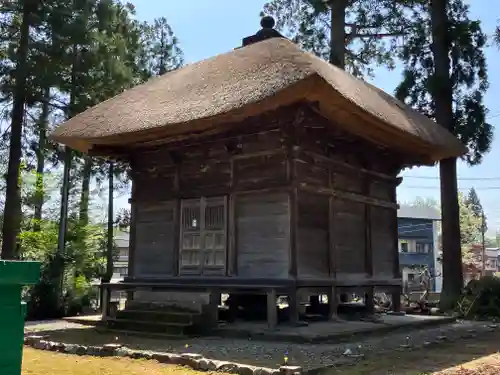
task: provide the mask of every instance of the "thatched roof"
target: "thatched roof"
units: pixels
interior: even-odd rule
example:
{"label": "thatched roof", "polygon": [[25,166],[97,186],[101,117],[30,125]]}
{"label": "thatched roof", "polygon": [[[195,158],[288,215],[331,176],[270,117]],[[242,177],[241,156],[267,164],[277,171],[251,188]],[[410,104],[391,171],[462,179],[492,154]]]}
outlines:
{"label": "thatched roof", "polygon": [[425,116],[417,112],[386,93],[303,50],[293,43],[283,38],[273,38],[195,63],[148,81],[77,115],[57,128],[51,135],[52,139],[84,152],[96,145],[127,145],[159,139],[168,139],[195,132],[214,131],[229,126],[246,118],[296,102],[311,101],[320,113],[348,131],[379,144],[422,156],[431,161],[463,154],[465,150],[463,145],[450,133]]}

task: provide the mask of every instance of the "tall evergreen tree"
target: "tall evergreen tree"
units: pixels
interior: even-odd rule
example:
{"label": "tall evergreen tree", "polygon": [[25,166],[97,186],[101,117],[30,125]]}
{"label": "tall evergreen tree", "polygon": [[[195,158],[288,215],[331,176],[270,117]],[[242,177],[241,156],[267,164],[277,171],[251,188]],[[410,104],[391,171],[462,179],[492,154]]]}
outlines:
{"label": "tall evergreen tree", "polygon": [[275,16],[277,23],[277,28],[305,49],[341,68],[357,76],[370,75],[374,64],[384,65],[390,68],[394,66],[393,56],[397,43],[397,38],[404,34],[405,25],[404,16],[405,6],[391,0],[383,0],[376,2],[365,0],[352,1],[344,0],[270,0],[265,4],[261,15],[265,14]]}
{"label": "tall evergreen tree", "polygon": [[16,2],[2,2],[2,12],[12,12],[11,23],[13,28],[19,21],[19,44],[10,57],[14,67],[12,74],[14,81],[12,110],[10,128],[9,160],[6,178],[6,194],[2,235],[2,251],[1,255],[3,259],[12,259],[18,257],[18,244],[17,237],[20,231],[21,219],[21,198],[19,182],[22,153],[22,139],[25,107],[27,100],[27,83],[29,72],[29,64],[28,59],[30,44],[30,30],[37,25],[37,2],[30,0]]}
{"label": "tall evergreen tree", "polygon": [[142,78],[147,79],[153,76],[163,75],[168,72],[176,69],[183,65],[183,53],[179,46],[179,42],[165,16],[154,20],[152,24],[143,23],[139,26],[141,31],[139,66],[142,72]]}
{"label": "tall evergreen tree", "polygon": [[[403,80],[396,91],[396,96],[432,118],[456,135],[469,148],[465,159],[470,164],[478,164],[490,147],[492,138],[492,127],[486,121],[486,109],[483,103],[484,94],[488,86],[486,63],[483,51],[487,38],[481,30],[480,21],[469,20],[468,7],[462,0],[433,0],[429,3],[425,1],[415,0],[413,4],[412,23],[401,57],[405,64]],[[460,231],[456,160],[452,158],[441,161],[440,166],[443,244],[443,275],[444,281],[441,301],[443,309],[450,309],[460,294],[463,284],[460,242]]]}
{"label": "tall evergreen tree", "polygon": [[480,200],[475,189],[471,188],[468,192],[467,196],[465,199],[465,203],[469,206],[470,206],[475,216],[480,217],[483,213],[483,208],[480,202]]}

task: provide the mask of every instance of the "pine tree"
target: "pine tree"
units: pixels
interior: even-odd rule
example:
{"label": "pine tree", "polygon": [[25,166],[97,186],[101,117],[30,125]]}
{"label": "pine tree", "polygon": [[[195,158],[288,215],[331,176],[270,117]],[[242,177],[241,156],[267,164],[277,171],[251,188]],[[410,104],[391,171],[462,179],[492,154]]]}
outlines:
{"label": "pine tree", "polygon": [[341,68],[345,69],[356,76],[371,75],[373,71],[372,63],[386,66],[390,69],[394,67],[393,56],[397,46],[397,39],[405,33],[405,6],[391,0],[383,0],[376,2],[365,0],[354,1],[342,0],[271,0],[265,4],[261,15],[267,14],[275,17],[277,22],[277,28],[303,48]]}
{"label": "pine tree", "polygon": [[139,68],[141,69],[143,79],[145,80],[153,76],[163,75],[167,72],[177,69],[183,65],[183,53],[179,46],[179,42],[166,18],[162,17],[154,20],[152,24],[142,23],[139,28],[141,34]]}
{"label": "pine tree", "polygon": [[9,57],[14,65],[12,76],[14,80],[14,85],[12,93],[12,108],[10,130],[9,159],[6,180],[6,194],[2,235],[2,251],[1,255],[3,259],[13,259],[18,257],[18,244],[17,237],[20,231],[21,221],[21,198],[19,182],[22,153],[22,138],[28,87],[29,65],[28,59],[29,55],[31,29],[38,26],[37,21],[37,2],[28,0],[16,2],[2,2],[2,13],[11,13],[10,21],[13,28],[19,21],[19,42],[17,47]]}
{"label": "pine tree", "polygon": [[[470,20],[468,16],[468,6],[461,0],[434,0],[429,3],[420,1],[413,1],[414,10],[411,18],[412,24],[401,57],[405,64],[403,80],[396,90],[396,96],[432,118],[456,135],[469,148],[465,159],[470,164],[478,164],[490,147],[492,138],[492,127],[486,121],[486,109],[483,103],[484,94],[488,86],[486,63],[483,51],[487,38],[482,31],[479,21]],[[441,161],[440,166],[443,237],[443,272],[444,282],[441,302],[443,308],[450,309],[460,294],[463,284],[463,280],[460,249],[460,232],[456,159],[452,158]]]}
{"label": "pine tree", "polygon": [[480,200],[475,189],[471,188],[468,193],[466,198],[465,199],[465,203],[469,206],[470,206],[475,216],[480,217],[483,213],[483,208],[480,202]]}

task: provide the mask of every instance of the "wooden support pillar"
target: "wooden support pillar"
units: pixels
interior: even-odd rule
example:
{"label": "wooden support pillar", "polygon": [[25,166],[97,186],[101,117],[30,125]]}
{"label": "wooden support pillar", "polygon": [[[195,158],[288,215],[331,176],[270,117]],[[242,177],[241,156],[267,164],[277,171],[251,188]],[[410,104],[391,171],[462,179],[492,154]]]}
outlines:
{"label": "wooden support pillar", "polygon": [[398,287],[396,290],[392,291],[391,296],[392,294],[392,311],[395,312],[400,312],[401,310],[401,291]]}
{"label": "wooden support pillar", "polygon": [[218,324],[218,308],[221,301],[221,294],[219,290],[215,289],[209,292],[209,303],[206,309],[206,325],[209,330],[212,329],[217,328]]}
{"label": "wooden support pillar", "polygon": [[267,316],[268,328],[272,330],[276,329],[277,323],[277,310],[276,303],[277,299],[276,290],[272,289],[267,292]]}
{"label": "wooden support pillar", "polygon": [[374,314],[375,310],[374,305],[374,287],[368,287],[368,288],[365,293],[365,305],[367,314],[371,314],[370,315]]}
{"label": "wooden support pillar", "polygon": [[288,295],[289,311],[290,324],[293,326],[298,324],[299,322],[299,310],[298,308],[300,303],[297,289],[293,288],[289,293]]}
{"label": "wooden support pillar", "polygon": [[337,289],[334,285],[329,289],[328,298],[329,309],[328,314],[328,320],[335,321],[339,320],[338,315],[338,302]]}
{"label": "wooden support pillar", "polygon": [[136,233],[137,211],[137,200],[136,202],[137,194],[137,185],[134,181],[134,177],[132,177],[131,198],[129,202],[131,205],[130,228],[129,235],[129,254],[128,259],[127,278],[131,278],[135,277],[135,269],[136,247]]}
{"label": "wooden support pillar", "polygon": [[129,302],[134,300],[134,292],[129,290],[127,291],[126,292],[126,301]]}
{"label": "wooden support pillar", "polygon": [[101,311],[102,315],[102,320],[105,321],[109,318],[111,294],[111,292],[108,286],[101,285],[102,301]]}
{"label": "wooden support pillar", "polygon": [[236,195],[232,192],[229,197],[228,208],[228,248],[226,261],[227,266],[226,268],[228,276],[237,276],[237,260],[236,237]]}

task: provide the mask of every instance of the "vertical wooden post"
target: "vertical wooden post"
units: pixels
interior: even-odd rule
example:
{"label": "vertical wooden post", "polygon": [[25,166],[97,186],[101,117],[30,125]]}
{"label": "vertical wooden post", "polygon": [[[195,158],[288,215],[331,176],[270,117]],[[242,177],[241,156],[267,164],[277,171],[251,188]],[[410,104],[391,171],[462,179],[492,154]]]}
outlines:
{"label": "vertical wooden post", "polygon": [[296,278],[298,274],[297,256],[298,246],[297,240],[298,230],[298,192],[297,188],[292,188],[289,194],[289,205],[290,229],[289,234],[290,238],[289,247],[289,275],[294,278]]}
{"label": "vertical wooden post", "polygon": [[[392,231],[394,235],[392,243],[394,257],[393,270],[393,274],[394,278],[399,279],[401,278],[401,272],[399,258],[399,234],[397,214],[397,209],[393,214]],[[395,312],[401,312],[401,294],[402,285],[399,286],[395,288],[392,293],[392,310]],[[402,178],[397,178],[396,183],[392,190],[392,202],[396,203],[397,201],[396,190],[398,185],[402,182]]]}
{"label": "vertical wooden post", "polygon": [[[134,278],[135,274],[134,267],[135,269],[136,239],[137,203],[136,196],[137,185],[132,175],[131,199],[128,200],[131,205],[130,223],[129,236],[129,249],[128,256],[127,279]],[[134,300],[134,292],[128,289],[126,293],[127,297],[127,303]]]}
{"label": "vertical wooden post", "polygon": [[277,323],[277,310],[276,303],[277,299],[276,290],[272,289],[267,292],[267,316],[268,328],[272,330],[276,329]]}
{"label": "vertical wooden post", "polygon": [[[371,211],[372,213],[372,208],[370,204],[364,204],[365,212],[365,219],[364,217],[365,225],[365,272],[369,275],[370,279],[373,275],[373,260],[372,237],[372,218]],[[370,188],[371,182],[370,178],[367,174],[364,178],[364,185],[363,189],[365,194],[368,198],[370,195]]]}
{"label": "vertical wooden post", "polygon": [[375,312],[374,299],[374,287],[370,286],[371,287],[368,287],[365,293],[365,302],[366,312],[371,315],[372,314]]}
{"label": "vertical wooden post", "polygon": [[297,113],[294,123],[283,124],[282,129],[284,143],[283,143],[286,161],[286,171],[287,183],[290,188],[288,201],[289,205],[289,276],[296,278],[298,273],[297,266],[297,255],[298,215],[298,190],[296,184],[296,177],[297,173],[296,166],[296,158],[297,142],[296,138],[297,134],[297,129],[296,127],[300,121],[301,117],[300,113]]}
{"label": "vertical wooden post", "polygon": [[[370,204],[365,204],[365,271],[370,278],[374,277],[373,276],[373,259],[372,236],[372,218],[371,211],[372,213],[372,208]],[[367,314],[372,314],[375,312],[374,303],[374,287],[370,286],[365,293],[365,304]],[[371,184],[371,180],[369,176],[365,174],[364,189],[364,194],[368,197],[370,196]]]}
{"label": "vertical wooden post", "polygon": [[109,287],[105,285],[101,285],[102,301],[102,305],[101,309],[102,315],[102,320],[104,321],[108,320],[109,316],[109,310],[111,295]]}
{"label": "vertical wooden post", "polygon": [[227,263],[227,276],[237,276],[237,260],[236,237],[236,201],[236,195],[232,192],[229,197],[228,208],[228,240]]}
{"label": "vertical wooden post", "polygon": [[206,326],[211,330],[217,328],[218,324],[218,307],[221,301],[221,295],[220,291],[216,289],[209,290],[209,303],[207,307],[207,322]]}
{"label": "vertical wooden post", "polygon": [[293,326],[297,325],[299,321],[299,311],[298,306],[299,304],[298,291],[294,286],[294,288],[290,290],[288,297],[289,301],[289,310],[290,324]]}
{"label": "vertical wooden post", "polygon": [[173,273],[175,276],[179,276],[180,262],[180,245],[181,237],[180,239],[181,227],[181,217],[182,213],[181,210],[180,187],[180,180],[181,166],[178,159],[174,158],[176,167],[174,181],[174,190],[176,194],[176,198],[174,210],[174,232],[173,255]]}
{"label": "vertical wooden post", "polygon": [[328,315],[328,319],[332,321],[337,321],[339,320],[338,315],[338,301],[337,290],[336,286],[332,286],[329,290],[328,297],[329,310]]}
{"label": "vertical wooden post", "polygon": [[392,301],[392,311],[395,312],[400,312],[401,310],[401,292],[400,288],[398,288],[391,293]]}
{"label": "vertical wooden post", "polygon": [[114,210],[113,206],[114,200],[114,163],[110,162],[109,166],[108,177],[108,207],[107,230],[107,239],[106,262],[106,272],[105,281],[110,282],[112,278],[114,271]]}
{"label": "vertical wooden post", "polygon": [[335,279],[336,277],[336,250],[334,232],[334,198],[330,196],[329,201],[329,229],[328,233],[329,243],[328,259],[329,263],[329,277]]}
{"label": "vertical wooden post", "polygon": [[127,277],[131,278],[135,277],[135,266],[136,244],[136,239],[137,205],[137,184],[133,176],[132,178],[131,197],[129,201],[131,205],[130,230],[129,235],[129,247],[128,268],[128,272]]}

